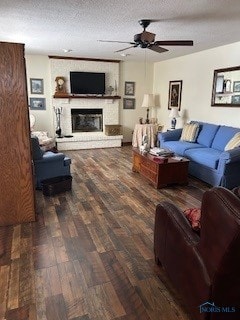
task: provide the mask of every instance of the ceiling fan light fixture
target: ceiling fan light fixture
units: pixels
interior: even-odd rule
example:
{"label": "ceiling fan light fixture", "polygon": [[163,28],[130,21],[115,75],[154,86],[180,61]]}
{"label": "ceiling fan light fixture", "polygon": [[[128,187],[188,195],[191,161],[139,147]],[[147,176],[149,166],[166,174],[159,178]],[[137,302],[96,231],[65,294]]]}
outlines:
{"label": "ceiling fan light fixture", "polygon": [[63,49],[61,50],[65,53],[68,53],[74,51],[71,49]]}
{"label": "ceiling fan light fixture", "polygon": [[124,57],[130,56],[130,54],[124,53],[120,53],[121,56]]}

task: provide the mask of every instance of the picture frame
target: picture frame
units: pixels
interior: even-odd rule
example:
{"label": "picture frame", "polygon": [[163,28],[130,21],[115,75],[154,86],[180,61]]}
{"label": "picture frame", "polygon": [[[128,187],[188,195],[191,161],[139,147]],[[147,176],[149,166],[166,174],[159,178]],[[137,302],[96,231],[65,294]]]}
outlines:
{"label": "picture frame", "polygon": [[44,93],[43,80],[44,79],[30,78],[30,82],[31,94],[42,94]]}
{"label": "picture frame", "polygon": [[46,110],[46,99],[44,98],[30,98],[30,110]]}
{"label": "picture frame", "polygon": [[233,92],[240,92],[240,81],[234,81],[233,84]]}
{"label": "picture frame", "polygon": [[176,80],[174,81],[169,81],[169,93],[168,104],[168,108],[170,111],[172,107],[177,107],[180,112],[181,107],[181,103],[182,85],[182,80]]}
{"label": "picture frame", "polygon": [[134,96],[135,94],[135,82],[131,82],[127,81],[125,83],[125,95],[130,96]]}
{"label": "picture frame", "polygon": [[240,105],[240,94],[238,95],[232,95],[231,99],[231,103],[235,105]]}
{"label": "picture frame", "polygon": [[123,109],[135,109],[135,98],[123,98]]}

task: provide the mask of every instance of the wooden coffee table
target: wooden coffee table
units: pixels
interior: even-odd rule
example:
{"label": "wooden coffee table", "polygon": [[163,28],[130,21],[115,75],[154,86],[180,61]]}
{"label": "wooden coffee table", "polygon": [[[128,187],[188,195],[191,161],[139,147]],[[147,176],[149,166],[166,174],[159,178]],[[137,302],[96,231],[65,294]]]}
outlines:
{"label": "wooden coffee table", "polygon": [[174,157],[169,157],[163,160],[164,159],[159,158],[148,153],[146,154],[141,154],[137,148],[133,148],[133,165],[132,170],[139,173],[143,176],[156,188],[161,188],[170,184],[188,184],[188,169],[189,159],[184,158],[180,161],[173,158]]}

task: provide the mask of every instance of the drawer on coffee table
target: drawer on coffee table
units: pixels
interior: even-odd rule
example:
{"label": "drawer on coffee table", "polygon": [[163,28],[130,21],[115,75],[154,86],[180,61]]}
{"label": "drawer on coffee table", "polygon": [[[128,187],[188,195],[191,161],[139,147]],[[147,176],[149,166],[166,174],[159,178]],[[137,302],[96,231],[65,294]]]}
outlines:
{"label": "drawer on coffee table", "polygon": [[158,164],[152,161],[147,158],[142,158],[141,161],[141,166],[144,167],[148,168],[148,169],[153,171],[156,172],[157,172]]}
{"label": "drawer on coffee table", "polygon": [[157,171],[153,172],[155,171],[150,170],[146,167],[141,165],[140,172],[141,174],[151,182],[152,182],[155,187],[157,186],[158,178]]}

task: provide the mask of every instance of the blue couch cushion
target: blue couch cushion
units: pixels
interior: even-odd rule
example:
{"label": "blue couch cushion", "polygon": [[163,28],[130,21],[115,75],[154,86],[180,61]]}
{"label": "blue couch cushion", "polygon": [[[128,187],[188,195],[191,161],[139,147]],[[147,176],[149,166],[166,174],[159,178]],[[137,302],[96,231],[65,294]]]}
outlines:
{"label": "blue couch cushion", "polygon": [[171,150],[175,153],[181,156],[185,156],[184,155],[185,150],[193,148],[196,149],[202,148],[205,147],[197,143],[193,143],[184,141],[165,141],[165,142],[161,144],[161,148],[166,148]]}
{"label": "blue couch cushion", "polygon": [[199,122],[200,128],[199,133],[197,139],[197,143],[198,143],[204,146],[209,147],[211,146],[213,140],[216,133],[219,128],[219,125],[212,124],[208,123],[203,123]]}
{"label": "blue couch cushion", "polygon": [[191,161],[193,161],[199,164],[200,164],[204,165],[213,169],[217,169],[220,155],[222,152],[218,150],[210,148],[196,148],[194,149],[190,149],[186,150],[184,155]]}
{"label": "blue couch cushion", "polygon": [[240,128],[236,128],[227,126],[220,126],[220,127],[217,133],[216,134],[211,147],[218,150],[224,151],[224,149],[226,145],[237,132],[240,132]]}

